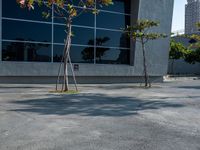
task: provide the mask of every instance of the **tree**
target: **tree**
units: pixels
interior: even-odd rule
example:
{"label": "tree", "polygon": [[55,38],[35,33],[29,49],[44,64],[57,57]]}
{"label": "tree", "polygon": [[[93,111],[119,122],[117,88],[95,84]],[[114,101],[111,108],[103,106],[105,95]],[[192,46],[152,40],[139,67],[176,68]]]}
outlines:
{"label": "tree", "polygon": [[[189,45],[188,49],[191,49],[186,51],[185,56],[184,60],[189,63],[191,64],[195,64],[196,62],[200,62],[200,35],[198,34],[194,34],[190,35],[182,35],[185,37],[191,39],[191,41],[194,41]],[[199,28],[200,31],[200,23],[197,23],[197,27]]]}
{"label": "tree", "polygon": [[200,31],[200,23],[199,21],[196,25],[199,31]]}
{"label": "tree", "polygon": [[189,51],[185,58],[185,60],[187,63],[194,64],[197,62],[200,62],[200,48],[197,48],[199,49]]}
{"label": "tree", "polygon": [[172,74],[174,71],[174,61],[178,59],[185,59],[185,57],[188,51],[186,47],[182,44],[174,41],[175,40],[171,40],[170,43],[170,47],[169,58],[172,59],[172,64],[171,69],[172,67]]}
{"label": "tree", "polygon": [[128,35],[134,40],[140,43],[141,43],[142,48],[143,60],[144,77],[145,81],[145,87],[151,87],[151,82],[150,82],[147,68],[146,55],[146,51],[145,47],[146,43],[147,43],[151,40],[155,40],[161,38],[165,38],[166,36],[165,34],[157,33],[153,33],[149,32],[149,29],[153,28],[151,27],[155,27],[159,26],[159,23],[154,21],[148,20],[139,20],[132,26],[128,26],[125,31],[127,31]]}
{"label": "tree", "polygon": [[[185,35],[178,35],[178,37],[183,38],[189,39],[189,41],[190,45],[186,47],[182,44],[174,41],[175,40],[171,40],[170,45],[170,51],[169,55],[170,59],[173,59],[172,66],[172,73],[173,71],[173,66],[174,60],[180,59],[184,59],[187,63],[191,64],[195,64],[196,62],[200,62],[200,35],[198,34],[187,35],[183,34]],[[200,23],[197,23],[197,26],[200,30]]]}
{"label": "tree", "polygon": [[[64,44],[63,56],[59,67],[57,83],[56,84],[56,90],[58,90],[58,84],[60,80],[61,72],[61,68],[63,64],[63,82],[61,91],[67,91],[69,90],[68,79],[68,63],[69,63],[72,73],[76,89],[77,91],[78,89],[77,88],[75,76],[70,56],[71,41],[72,33],[72,25],[73,19],[79,16],[83,13],[87,11],[89,11],[93,13],[98,13],[98,10],[96,9],[96,5],[103,6],[107,6],[113,4],[112,0],[17,0],[17,2],[21,7],[22,8],[27,8],[30,10],[34,10],[34,6],[36,5],[41,6],[45,6],[49,11],[43,13],[42,15],[47,18],[49,17],[52,10],[56,14],[56,18],[63,19],[64,19],[66,26],[66,38]],[[78,7],[74,7],[75,2]],[[81,7],[84,9],[79,9],[79,7]]]}

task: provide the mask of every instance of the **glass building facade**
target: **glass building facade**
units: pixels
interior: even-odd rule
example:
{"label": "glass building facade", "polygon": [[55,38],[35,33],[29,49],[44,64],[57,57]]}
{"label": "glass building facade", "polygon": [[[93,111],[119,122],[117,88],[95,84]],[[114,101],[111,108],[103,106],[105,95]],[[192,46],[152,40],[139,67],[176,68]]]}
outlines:
{"label": "glass building facade", "polygon": [[[42,10],[47,8],[39,8],[36,6],[34,11],[30,11],[26,9],[22,9],[12,0],[2,0],[2,50],[2,61],[11,61],[34,62],[60,62],[62,56],[64,44],[64,40],[66,36],[65,30],[66,26],[62,19],[56,19],[55,15],[52,10],[51,16],[47,19],[42,17]],[[124,33],[123,28],[130,24],[130,0],[114,0],[115,5],[107,7],[99,7],[100,12],[97,15],[87,12],[78,17],[73,20],[73,28],[72,28],[74,36],[72,38],[71,58],[73,63],[109,64],[130,64],[130,38]],[[81,7],[77,7],[78,9],[82,9]]]}

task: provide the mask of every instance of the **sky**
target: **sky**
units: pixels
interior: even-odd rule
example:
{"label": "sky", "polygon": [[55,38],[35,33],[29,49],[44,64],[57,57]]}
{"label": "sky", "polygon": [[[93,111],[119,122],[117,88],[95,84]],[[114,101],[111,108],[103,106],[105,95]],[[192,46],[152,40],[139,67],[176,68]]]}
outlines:
{"label": "sky", "polygon": [[178,30],[184,29],[185,19],[185,5],[187,2],[187,0],[174,0],[175,4],[174,2],[174,12],[173,17],[172,28],[172,32]]}

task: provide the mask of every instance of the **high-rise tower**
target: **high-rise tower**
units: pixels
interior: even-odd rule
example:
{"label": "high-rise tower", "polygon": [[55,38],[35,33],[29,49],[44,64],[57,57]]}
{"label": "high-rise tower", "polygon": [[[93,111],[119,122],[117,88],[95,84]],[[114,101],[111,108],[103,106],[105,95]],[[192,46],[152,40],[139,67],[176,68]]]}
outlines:
{"label": "high-rise tower", "polygon": [[199,22],[200,22],[200,0],[187,0],[187,3],[185,7],[185,33],[188,34],[197,33],[198,31],[197,26],[196,28],[196,23]]}

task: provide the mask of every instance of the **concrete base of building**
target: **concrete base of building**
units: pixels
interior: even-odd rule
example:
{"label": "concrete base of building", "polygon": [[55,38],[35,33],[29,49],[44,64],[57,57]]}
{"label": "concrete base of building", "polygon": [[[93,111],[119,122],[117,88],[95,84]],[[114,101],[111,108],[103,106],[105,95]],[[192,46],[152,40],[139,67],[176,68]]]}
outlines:
{"label": "concrete base of building", "polygon": [[[84,76],[86,77],[80,76],[82,77],[76,77],[77,83],[80,84],[105,84],[130,83],[143,83],[144,81],[144,77],[138,76],[124,77],[126,76],[111,77],[113,76],[94,76],[88,77],[90,76]],[[43,76],[1,76],[0,79],[0,83],[5,84],[54,84],[56,83],[57,77]],[[150,77],[151,82],[163,82],[163,77],[161,76],[154,76]],[[72,77],[69,77],[70,84],[71,83],[73,83]],[[61,80],[62,82],[62,79]]]}

